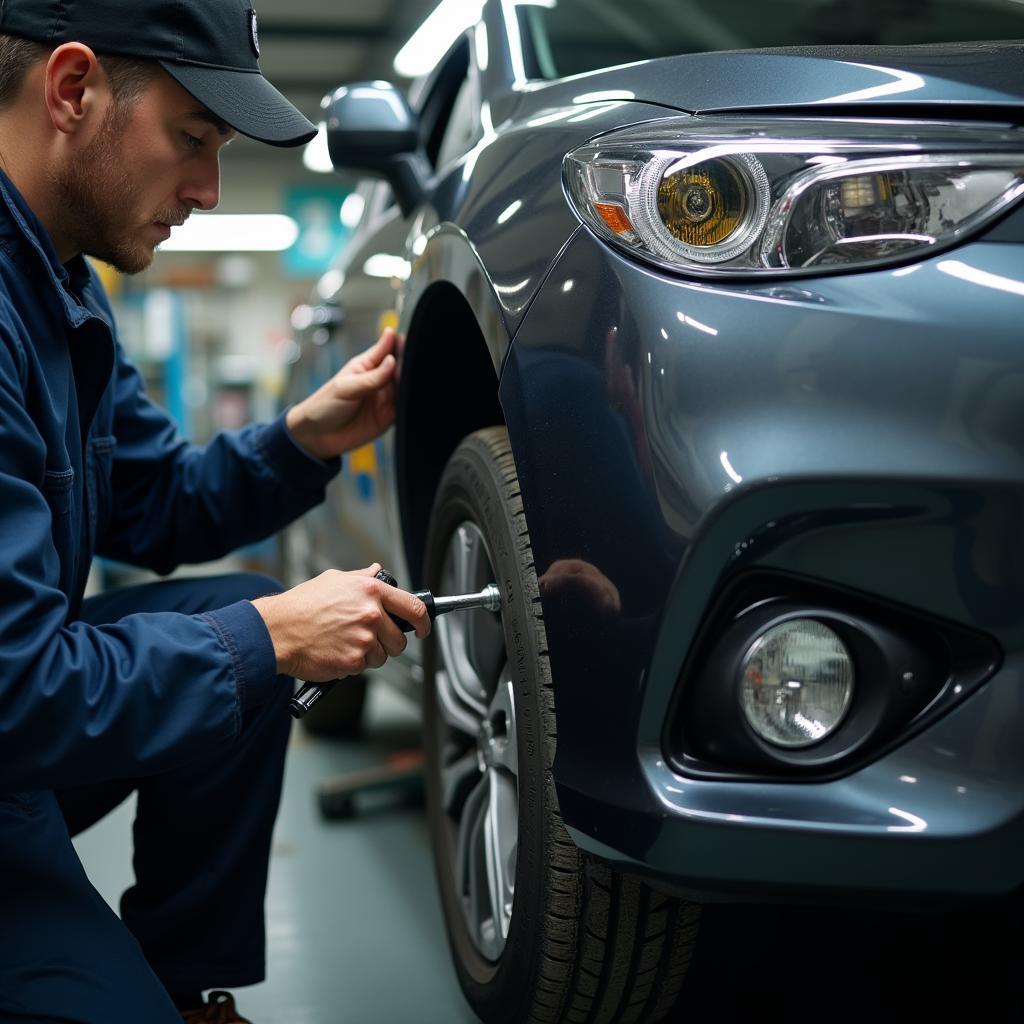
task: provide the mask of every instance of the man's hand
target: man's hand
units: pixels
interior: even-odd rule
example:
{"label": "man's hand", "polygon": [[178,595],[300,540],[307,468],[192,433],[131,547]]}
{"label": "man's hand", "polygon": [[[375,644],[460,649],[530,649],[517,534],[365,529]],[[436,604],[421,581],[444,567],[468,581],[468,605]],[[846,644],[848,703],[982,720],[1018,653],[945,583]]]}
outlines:
{"label": "man's hand", "polygon": [[388,327],[373,346],[351,360],[331,379],[310,396],[292,407],[287,414],[286,423],[295,441],[310,454],[319,459],[326,460],[357,448],[375,439],[394,423],[394,386],[396,333]]}
{"label": "man's hand", "polygon": [[322,682],[358,674],[368,668],[378,668],[390,657],[397,656],[405,650],[408,640],[387,613],[392,613],[415,625],[417,637],[424,638],[430,631],[430,622],[425,605],[416,597],[374,578],[381,567],[377,564],[355,572],[331,570],[284,593],[257,599],[253,603],[266,624],[274,646],[279,674],[291,675],[308,682]]}

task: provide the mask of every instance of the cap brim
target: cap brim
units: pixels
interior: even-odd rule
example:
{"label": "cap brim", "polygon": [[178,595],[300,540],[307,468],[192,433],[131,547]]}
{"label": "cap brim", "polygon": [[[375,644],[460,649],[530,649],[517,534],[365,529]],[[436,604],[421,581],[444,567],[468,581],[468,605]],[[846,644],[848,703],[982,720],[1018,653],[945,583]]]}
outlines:
{"label": "cap brim", "polygon": [[218,117],[237,131],[260,142],[283,147],[298,146],[309,142],[317,133],[316,127],[305,117],[269,82],[258,72],[237,71],[160,61],[163,68],[197,100]]}

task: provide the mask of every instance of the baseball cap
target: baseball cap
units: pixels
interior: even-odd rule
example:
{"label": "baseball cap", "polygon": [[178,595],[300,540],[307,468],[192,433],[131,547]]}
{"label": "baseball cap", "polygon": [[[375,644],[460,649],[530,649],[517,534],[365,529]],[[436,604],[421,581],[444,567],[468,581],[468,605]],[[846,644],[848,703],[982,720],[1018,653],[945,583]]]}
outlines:
{"label": "baseball cap", "polygon": [[260,53],[257,16],[249,0],[0,0],[0,31],[55,46],[72,40],[85,43],[98,53],[156,60],[184,89],[219,118],[244,135],[275,146],[297,146],[309,141],[317,129],[263,76],[259,64]]}

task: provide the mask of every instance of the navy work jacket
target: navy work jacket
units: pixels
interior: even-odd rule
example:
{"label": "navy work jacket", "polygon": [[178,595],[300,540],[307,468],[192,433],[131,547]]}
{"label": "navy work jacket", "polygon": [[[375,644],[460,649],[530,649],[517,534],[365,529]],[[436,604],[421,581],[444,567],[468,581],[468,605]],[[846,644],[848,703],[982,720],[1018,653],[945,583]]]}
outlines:
{"label": "navy work jacket", "polygon": [[222,434],[203,449],[185,443],[166,414],[148,399],[141,380],[118,343],[110,307],[99,279],[81,256],[62,266],[47,233],[8,178],[0,171],[0,793],[54,788],[168,770],[234,739],[246,708],[264,702],[276,680],[274,648],[261,617],[248,601],[204,615],[138,614],[101,628],[76,622],[93,553],[166,573],[182,562],[205,561],[267,536],[323,499],[326,484],[339,467],[310,458],[293,442],[282,420]]}

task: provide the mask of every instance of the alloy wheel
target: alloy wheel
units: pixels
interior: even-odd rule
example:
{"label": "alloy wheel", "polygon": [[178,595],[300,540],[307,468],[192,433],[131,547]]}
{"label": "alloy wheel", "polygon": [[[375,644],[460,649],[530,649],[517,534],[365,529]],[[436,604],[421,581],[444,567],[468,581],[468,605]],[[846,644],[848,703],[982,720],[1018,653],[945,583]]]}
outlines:
{"label": "alloy wheel", "polygon": [[[443,755],[441,774],[442,805],[452,831],[453,875],[469,934],[479,953],[493,963],[501,957],[507,939],[514,898],[519,823],[517,734],[513,685],[500,616],[484,610],[453,613],[436,621],[441,660],[435,677]],[[445,553],[441,576],[441,594],[477,592],[496,578],[482,533],[474,523],[465,520],[454,530]]]}

